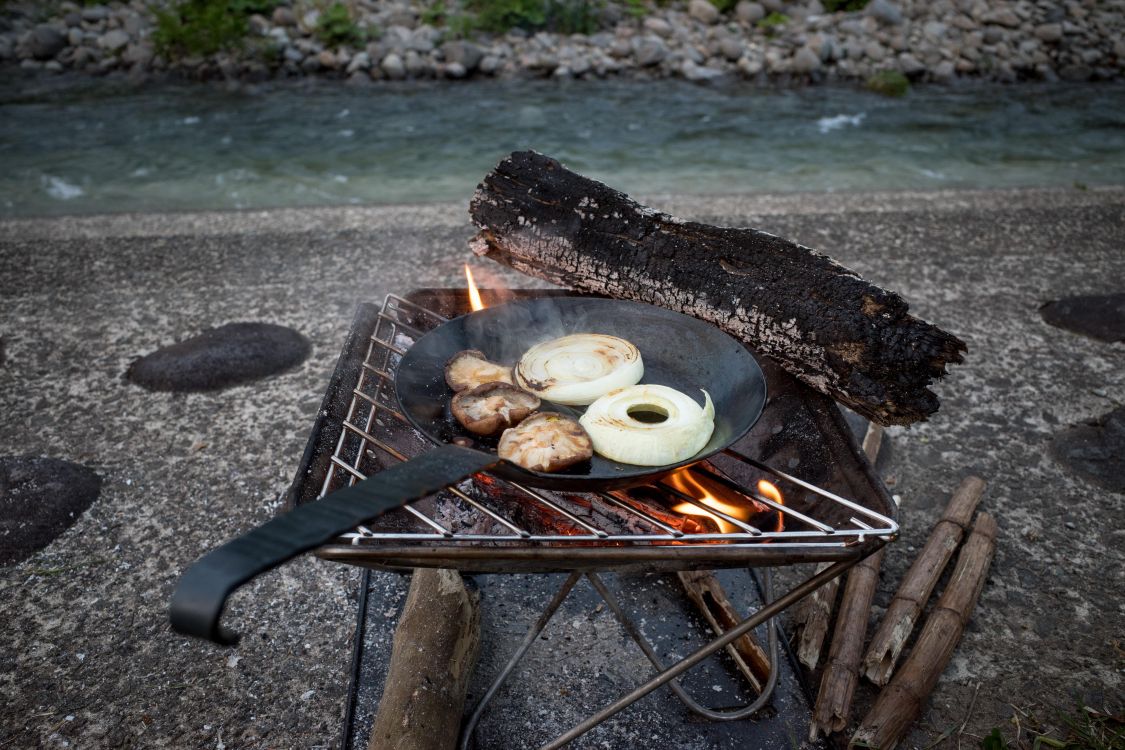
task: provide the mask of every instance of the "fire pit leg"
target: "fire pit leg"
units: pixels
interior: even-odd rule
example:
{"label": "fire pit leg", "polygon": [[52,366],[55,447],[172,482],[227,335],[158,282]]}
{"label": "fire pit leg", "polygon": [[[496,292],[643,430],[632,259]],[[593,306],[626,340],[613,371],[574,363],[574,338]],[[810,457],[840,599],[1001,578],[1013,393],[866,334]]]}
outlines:
{"label": "fire pit leg", "polygon": [[[767,625],[769,629],[768,639],[769,655],[771,667],[768,679],[757,698],[750,704],[737,709],[727,710],[715,710],[703,706],[693,699],[675,679],[669,681],[668,686],[691,711],[712,721],[731,721],[747,718],[762,708],[772,695],[777,683],[779,650],[776,626],[771,617]],[[622,626],[638,645],[655,668],[662,673],[666,669],[651,644],[632,620],[624,611],[616,598],[596,573],[587,573],[590,582],[610,608]],[[769,595],[769,572],[765,571],[765,580],[764,603],[768,603]]]}
{"label": "fire pit leg", "polygon": [[814,575],[772,603],[764,606],[756,613],[722,636],[706,645],[656,676],[546,745],[541,746],[540,750],[557,750],[663,685],[670,682],[715,652],[724,647],[767,620],[771,619],[822,585],[855,565],[859,560],[843,560]]}
{"label": "fire pit leg", "polygon": [[475,707],[472,714],[463,726],[461,734],[460,750],[466,750],[470,748],[475,729],[481,718],[486,707],[514,668],[533,644],[558,609],[570,593],[582,574],[576,571],[570,574],[538,619],[525,636],[508,662]]}

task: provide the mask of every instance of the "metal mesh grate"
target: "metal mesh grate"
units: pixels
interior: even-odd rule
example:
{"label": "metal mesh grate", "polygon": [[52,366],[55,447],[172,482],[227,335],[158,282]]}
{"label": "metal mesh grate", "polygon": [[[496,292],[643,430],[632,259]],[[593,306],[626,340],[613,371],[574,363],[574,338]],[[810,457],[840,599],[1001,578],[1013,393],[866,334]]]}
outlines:
{"label": "metal mesh grate", "polygon": [[[464,568],[464,555],[472,549],[487,558],[487,550],[565,550],[568,569],[585,558],[605,559],[608,549],[618,564],[632,560],[684,560],[683,568],[705,562],[725,566],[746,564],[757,549],[775,556],[784,551],[785,561],[848,558],[870,544],[881,545],[896,535],[899,528],[892,518],[756,460],[730,448],[722,456],[686,469],[695,481],[705,481],[734,493],[754,514],[744,519],[712,507],[663,480],[639,488],[582,495],[541,491],[482,474],[343,536],[320,554],[358,564],[376,564],[387,558],[402,558],[404,549],[425,550],[427,563],[412,558],[410,564],[448,564]],[[394,374],[400,358],[418,337],[446,320],[436,312],[392,294],[386,298],[369,339],[347,411],[338,429],[340,433],[320,490],[321,496],[426,450],[430,444],[410,426],[399,410],[394,393]],[[757,476],[778,486],[786,498],[802,498],[800,503],[779,503],[755,490]],[[537,569],[549,568],[540,555]]]}

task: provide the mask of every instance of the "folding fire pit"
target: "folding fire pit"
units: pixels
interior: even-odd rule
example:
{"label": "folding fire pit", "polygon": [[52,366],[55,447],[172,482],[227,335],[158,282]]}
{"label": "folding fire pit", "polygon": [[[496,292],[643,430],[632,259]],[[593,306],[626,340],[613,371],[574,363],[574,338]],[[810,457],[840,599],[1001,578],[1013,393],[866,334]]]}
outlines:
{"label": "folding fire pit", "polygon": [[[450,568],[479,573],[566,572],[570,574],[476,707],[461,736],[466,748],[484,708],[583,575],[587,578],[659,674],[545,746],[557,749],[665,683],[692,711],[713,720],[746,718],[766,703],[777,678],[775,667],[756,701],[738,709],[719,711],[705,708],[685,693],[674,678],[769,620],[769,664],[778,665],[779,649],[772,617],[893,539],[898,532],[895,505],[854,441],[841,412],[829,398],[807,387],[761,356],[769,401],[751,433],[717,456],[640,487],[583,494],[533,489],[482,473],[355,529],[316,551],[321,558],[377,569]],[[394,390],[396,366],[415,340],[447,319],[470,311],[467,290],[422,290],[403,297],[388,296],[382,307],[361,304],[332,378],[289,497],[292,506],[302,505],[431,449],[431,443],[412,428],[399,409]],[[819,562],[833,563],[784,594],[768,600],[760,610],[728,628],[725,634],[673,665],[666,666],[597,574],[601,572],[655,572],[774,566]],[[549,292],[518,292],[507,295],[519,299]]]}

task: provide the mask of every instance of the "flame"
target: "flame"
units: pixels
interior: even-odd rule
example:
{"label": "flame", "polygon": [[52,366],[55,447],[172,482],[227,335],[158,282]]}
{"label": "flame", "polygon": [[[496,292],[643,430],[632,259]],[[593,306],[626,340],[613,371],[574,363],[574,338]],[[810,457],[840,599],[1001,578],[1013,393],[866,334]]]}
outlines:
{"label": "flame", "polygon": [[[748,520],[755,511],[752,500],[740,494],[732,492],[721,485],[702,476],[696,475],[686,469],[675,473],[666,479],[667,484],[724,514],[740,520]],[[674,511],[683,514],[709,517],[716,523],[722,533],[733,533],[742,530],[728,521],[691,503],[683,502],[673,507]]]}
{"label": "flame", "polygon": [[482,310],[486,307],[482,301],[479,291],[476,285],[469,265],[466,263],[464,267],[471,310],[476,311]]}
{"label": "flame", "polygon": [[[757,489],[760,495],[780,505],[784,505],[784,498],[779,488],[775,484],[763,479],[758,481],[757,485]],[[776,531],[780,532],[783,530],[784,522],[783,516],[779,512]]]}

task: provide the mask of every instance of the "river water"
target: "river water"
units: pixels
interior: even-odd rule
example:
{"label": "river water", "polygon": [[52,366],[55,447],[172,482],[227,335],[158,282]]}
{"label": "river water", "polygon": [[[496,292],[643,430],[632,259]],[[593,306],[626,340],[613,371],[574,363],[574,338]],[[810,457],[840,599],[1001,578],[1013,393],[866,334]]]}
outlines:
{"label": "river water", "polygon": [[220,86],[180,85],[133,87],[110,83],[0,88],[0,216],[467,200],[479,179],[507,152],[530,147],[559,158],[567,165],[631,193],[725,194],[770,191],[822,191],[968,187],[1073,186],[1125,183],[1125,87],[1118,85],[1051,85],[923,87],[895,100],[846,86],[774,90],[738,85],[703,87],[682,82],[485,82],[360,87],[320,81],[228,90]]}

